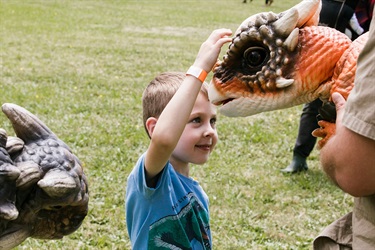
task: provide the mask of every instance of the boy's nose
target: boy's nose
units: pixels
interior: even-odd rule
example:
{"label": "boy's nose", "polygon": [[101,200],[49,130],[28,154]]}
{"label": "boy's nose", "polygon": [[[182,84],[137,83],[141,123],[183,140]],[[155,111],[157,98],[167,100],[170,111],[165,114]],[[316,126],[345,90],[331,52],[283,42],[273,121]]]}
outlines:
{"label": "boy's nose", "polygon": [[205,127],[204,136],[205,137],[213,136],[214,135],[216,130],[210,125],[212,124],[210,124]]}

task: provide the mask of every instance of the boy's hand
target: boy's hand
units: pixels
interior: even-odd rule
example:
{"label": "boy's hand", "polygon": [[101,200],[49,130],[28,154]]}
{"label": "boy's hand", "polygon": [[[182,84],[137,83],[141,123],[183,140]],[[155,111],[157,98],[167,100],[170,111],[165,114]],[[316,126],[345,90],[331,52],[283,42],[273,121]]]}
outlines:
{"label": "boy's hand", "polygon": [[218,29],[214,30],[208,38],[201,46],[195,61],[193,65],[204,70],[207,72],[211,71],[218,58],[221,48],[224,44],[229,42],[233,39],[228,36],[232,35],[232,31],[228,29]]}

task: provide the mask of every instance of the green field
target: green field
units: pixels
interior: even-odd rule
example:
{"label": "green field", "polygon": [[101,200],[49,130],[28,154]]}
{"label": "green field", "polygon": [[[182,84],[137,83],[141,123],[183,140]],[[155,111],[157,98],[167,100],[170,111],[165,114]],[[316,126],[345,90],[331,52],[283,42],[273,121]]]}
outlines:
{"label": "green field", "polygon": [[[271,7],[266,7],[263,0],[258,0],[245,4],[240,0],[175,1],[167,0],[94,0],[90,1],[74,0],[0,0],[0,71],[0,103],[11,102],[24,107],[39,117],[63,140],[68,144],[84,164],[84,170],[89,179],[90,197],[89,212],[81,227],[77,231],[61,240],[49,241],[28,238],[18,249],[131,249],[125,223],[124,200],[127,177],[140,154],[147,148],[148,140],[143,128],[141,110],[141,95],[144,88],[153,77],[163,71],[186,71],[193,62],[200,45],[214,29],[223,27],[235,30],[239,24],[251,14],[264,11],[280,12],[295,4],[298,0],[275,1]],[[199,181],[210,197],[211,225],[215,249],[310,249],[313,238],[328,224],[351,209],[352,199],[330,183],[320,168],[318,151],[314,150],[308,161],[309,171],[295,175],[283,175],[279,170],[287,166],[291,158],[302,106],[284,110],[265,113],[245,118],[228,118],[220,115],[217,123],[220,140],[208,163],[202,166],[194,166],[191,172],[192,176]],[[8,120],[1,114],[0,125],[12,135],[13,131]]]}

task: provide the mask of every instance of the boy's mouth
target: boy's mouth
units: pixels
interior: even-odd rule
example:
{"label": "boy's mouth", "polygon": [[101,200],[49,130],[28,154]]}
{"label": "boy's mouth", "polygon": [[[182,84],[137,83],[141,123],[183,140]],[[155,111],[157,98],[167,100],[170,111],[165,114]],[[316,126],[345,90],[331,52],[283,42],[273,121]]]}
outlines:
{"label": "boy's mouth", "polygon": [[202,150],[209,151],[211,149],[212,145],[210,144],[206,144],[202,145],[197,145],[195,146]]}

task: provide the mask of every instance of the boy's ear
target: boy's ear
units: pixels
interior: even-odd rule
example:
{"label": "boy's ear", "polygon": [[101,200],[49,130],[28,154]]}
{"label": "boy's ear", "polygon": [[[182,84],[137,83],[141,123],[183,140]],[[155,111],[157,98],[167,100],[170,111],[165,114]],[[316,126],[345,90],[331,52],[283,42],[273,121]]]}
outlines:
{"label": "boy's ear", "polygon": [[146,121],[146,128],[150,137],[151,138],[155,127],[157,122],[157,118],[151,117],[149,117]]}

